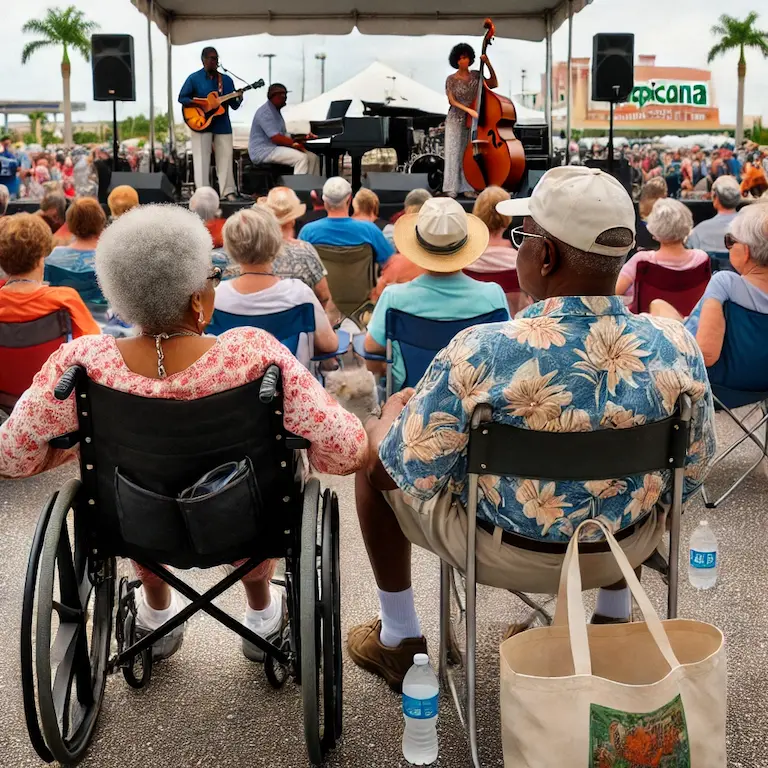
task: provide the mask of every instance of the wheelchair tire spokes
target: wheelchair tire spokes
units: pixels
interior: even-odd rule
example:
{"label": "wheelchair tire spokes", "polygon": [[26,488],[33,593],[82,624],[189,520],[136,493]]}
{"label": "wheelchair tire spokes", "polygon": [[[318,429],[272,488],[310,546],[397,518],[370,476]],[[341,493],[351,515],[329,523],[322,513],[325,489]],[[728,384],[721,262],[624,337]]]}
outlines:
{"label": "wheelchair tire spokes", "polygon": [[[37,628],[35,644],[35,665],[37,676],[37,693],[43,737],[52,757],[64,764],[75,764],[82,756],[89,743],[98,715],[105,686],[111,634],[114,593],[113,564],[106,566],[107,576],[94,587],[89,577],[89,556],[86,539],[75,520],[71,539],[69,526],[80,485],[79,481],[72,481],[61,490],[52,509],[45,533],[40,559],[37,593]],[[57,619],[53,637],[54,613]]]}

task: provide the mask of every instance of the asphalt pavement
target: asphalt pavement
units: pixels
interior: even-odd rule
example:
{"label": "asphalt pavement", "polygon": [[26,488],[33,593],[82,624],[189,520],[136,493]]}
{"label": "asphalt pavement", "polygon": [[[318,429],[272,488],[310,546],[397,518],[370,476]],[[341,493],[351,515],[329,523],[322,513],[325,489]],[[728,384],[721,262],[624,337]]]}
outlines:
{"label": "asphalt pavement", "polygon": [[[205,615],[198,615],[190,623],[182,650],[176,656],[154,668],[151,684],[143,691],[132,690],[119,674],[109,678],[102,712],[91,746],[81,765],[96,768],[296,768],[308,765],[304,749],[300,690],[290,682],[280,691],[271,689],[261,668],[242,657],[240,640]],[[768,604],[766,543],[768,539],[768,479],[760,466],[722,507],[712,512],[704,509],[699,496],[688,505],[683,523],[683,549],[697,521],[706,517],[719,539],[722,564],[719,583],[713,591],[697,592],[688,585],[685,570],[681,573],[680,616],[712,622],[725,631],[729,674],[728,707],[728,768],[765,768],[768,764]],[[0,481],[0,767],[21,768],[43,765],[29,745],[22,712],[18,658],[20,607],[28,549],[40,509],[49,494],[77,471],[72,465],[26,481]],[[328,756],[327,766],[371,768],[405,766],[400,749],[402,722],[399,699],[382,681],[356,668],[345,655],[344,678],[344,734],[340,745]],[[479,596],[479,646],[478,715],[483,766],[503,766],[500,737],[498,643],[508,624],[526,614],[512,596],[482,587]],[[352,478],[321,478],[337,491],[341,502],[342,622],[344,630],[376,613],[375,585],[356,520]],[[414,588],[419,612],[432,653],[438,648],[438,561],[431,554],[417,550],[414,557]],[[464,736],[448,696],[442,695],[439,725],[440,753],[438,766],[468,766],[469,758]],[[712,473],[711,485],[721,485],[746,467],[756,448],[745,445]],[[662,613],[666,594],[658,576],[644,572],[643,582],[658,610]],[[219,602],[237,616],[243,611],[244,595],[238,585]],[[200,570],[189,575],[193,585],[210,585],[216,578]],[[733,435],[722,416],[717,416],[721,440]]]}

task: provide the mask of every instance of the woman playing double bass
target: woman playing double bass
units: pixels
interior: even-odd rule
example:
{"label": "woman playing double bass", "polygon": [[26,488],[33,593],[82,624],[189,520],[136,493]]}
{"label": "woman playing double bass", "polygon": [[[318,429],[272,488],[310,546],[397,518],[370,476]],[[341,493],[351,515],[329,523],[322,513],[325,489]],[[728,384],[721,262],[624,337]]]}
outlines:
{"label": "woman playing double bass", "polygon": [[[470,137],[470,131],[467,125],[467,115],[477,119],[477,113],[473,107],[477,95],[480,72],[476,70],[470,71],[470,66],[475,62],[475,53],[472,47],[465,43],[460,43],[452,49],[448,61],[458,71],[446,79],[446,94],[451,106],[447,115],[445,125],[445,162],[443,192],[452,197],[456,197],[460,194],[473,198],[477,196],[467,182],[462,169],[462,163],[464,152]],[[491,88],[496,88],[498,84],[496,74],[486,55],[481,58],[491,76],[486,78],[486,84]]]}

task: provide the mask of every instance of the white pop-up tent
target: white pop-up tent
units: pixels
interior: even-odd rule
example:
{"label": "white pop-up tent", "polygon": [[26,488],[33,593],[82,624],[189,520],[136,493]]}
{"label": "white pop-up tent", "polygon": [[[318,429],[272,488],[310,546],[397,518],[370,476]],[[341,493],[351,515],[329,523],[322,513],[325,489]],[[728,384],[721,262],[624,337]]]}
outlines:
{"label": "white pop-up tent", "polygon": [[[489,17],[494,20],[497,35],[502,37],[546,42],[546,121],[551,127],[552,33],[567,20],[569,24],[568,62],[570,66],[572,18],[593,0],[482,0],[472,3],[462,0],[444,0],[440,2],[416,3],[410,0],[294,0],[290,3],[273,4],[274,0],[193,0],[132,0],[133,4],[147,16],[149,27],[154,20],[167,39],[169,108],[173,101],[170,79],[172,45],[214,40],[218,38],[258,34],[285,35],[319,34],[324,35],[347,34],[356,28],[363,34],[419,36],[428,34],[465,35],[472,30],[481,31],[484,19]],[[150,55],[150,119],[154,112],[152,90],[151,35],[148,35]]]}

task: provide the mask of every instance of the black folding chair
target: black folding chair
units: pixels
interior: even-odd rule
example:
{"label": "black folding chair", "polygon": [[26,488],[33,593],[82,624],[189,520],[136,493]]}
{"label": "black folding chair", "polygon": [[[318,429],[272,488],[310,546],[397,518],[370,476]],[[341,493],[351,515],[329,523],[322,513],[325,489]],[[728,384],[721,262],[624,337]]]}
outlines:
{"label": "black folding chair", "polygon": [[[441,561],[440,618],[440,673],[442,681],[450,689],[461,721],[467,730],[474,768],[480,768],[477,737],[476,700],[476,562],[475,553],[479,480],[482,475],[510,476],[553,481],[583,481],[619,478],[655,471],[672,472],[672,500],[669,520],[670,544],[668,568],[668,618],[675,618],[677,614],[679,544],[685,461],[688,447],[692,408],[690,399],[684,395],[679,398],[674,414],[665,420],[625,429],[607,429],[590,432],[556,433],[527,430],[493,421],[490,407],[482,404],[474,411],[468,445],[467,555],[465,573],[465,606],[461,606],[461,598],[454,569],[445,561]],[[451,599],[456,601],[465,624],[466,648],[457,650],[451,624]],[[463,662],[465,675],[465,701],[462,700],[452,668]],[[547,616],[528,596],[513,592],[542,616]],[[564,557],[568,545],[564,543],[561,548]]]}

